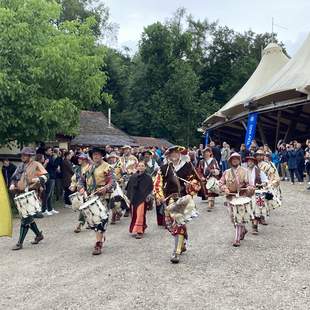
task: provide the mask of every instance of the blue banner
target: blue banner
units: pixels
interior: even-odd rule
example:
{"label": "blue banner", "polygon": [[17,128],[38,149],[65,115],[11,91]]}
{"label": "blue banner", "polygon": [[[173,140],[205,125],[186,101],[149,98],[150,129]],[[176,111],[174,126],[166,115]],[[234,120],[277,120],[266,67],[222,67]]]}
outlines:
{"label": "blue banner", "polygon": [[205,136],[205,141],[204,146],[206,147],[208,145],[209,141],[209,131],[206,131]]}
{"label": "blue banner", "polygon": [[258,113],[250,113],[248,117],[247,129],[246,132],[245,141],[246,149],[249,150],[249,149],[254,138],[255,138],[257,121]]}

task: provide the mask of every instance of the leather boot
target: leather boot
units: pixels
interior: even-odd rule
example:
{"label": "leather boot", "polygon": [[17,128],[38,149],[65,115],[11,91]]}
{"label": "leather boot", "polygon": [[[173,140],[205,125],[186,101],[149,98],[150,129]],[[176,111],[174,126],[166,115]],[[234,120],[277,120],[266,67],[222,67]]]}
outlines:
{"label": "leather boot", "polygon": [[34,241],[31,242],[31,244],[37,244],[44,239],[44,237],[42,233],[42,232],[41,230],[40,234],[35,237]]}
{"label": "leather boot", "polygon": [[97,241],[95,245],[94,249],[92,253],[94,255],[100,255],[102,252],[102,247],[103,243],[99,241]]}
{"label": "leather boot", "polygon": [[171,260],[170,258],[171,263],[176,264],[178,264],[180,260],[180,255],[179,255],[174,252],[172,255]]}

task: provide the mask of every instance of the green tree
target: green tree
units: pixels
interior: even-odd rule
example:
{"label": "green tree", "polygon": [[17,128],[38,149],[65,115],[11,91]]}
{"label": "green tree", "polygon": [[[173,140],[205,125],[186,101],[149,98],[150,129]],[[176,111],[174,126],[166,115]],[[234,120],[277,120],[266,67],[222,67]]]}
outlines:
{"label": "green tree", "polygon": [[0,0],[0,40],[1,44],[0,55],[0,145],[14,140],[24,143],[53,138],[57,132],[70,135],[76,133],[78,121],[79,109],[94,105],[100,105],[102,98],[101,88],[106,82],[106,74],[101,70],[105,49],[97,46],[92,27],[96,22],[93,17],[88,19],[83,23],[76,21],[67,21],[56,25],[55,23],[59,18],[62,8],[53,1],[35,0],[14,0],[8,1]]}

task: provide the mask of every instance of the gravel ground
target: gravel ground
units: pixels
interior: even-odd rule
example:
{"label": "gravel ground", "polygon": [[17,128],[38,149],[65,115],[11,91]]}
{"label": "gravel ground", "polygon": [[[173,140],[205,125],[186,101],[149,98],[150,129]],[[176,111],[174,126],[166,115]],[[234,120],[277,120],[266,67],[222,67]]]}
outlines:
{"label": "gravel ground", "polygon": [[173,241],[168,232],[156,226],[154,211],[148,213],[148,229],[144,239],[136,240],[128,234],[129,219],[122,219],[120,224],[108,227],[107,243],[103,255],[95,257],[91,255],[94,239],[94,232],[87,231],[77,234],[72,233],[78,215],[70,210],[60,209],[61,214],[39,220],[39,226],[44,232],[46,239],[37,246],[31,245],[32,231],[29,232],[22,251],[15,252],[10,250],[18,235],[19,220],[14,221],[14,240],[7,238],[0,238],[0,309],[148,309],[256,309],[287,309],[302,310],[310,309],[310,281],[309,200],[310,192],[305,190],[303,185],[284,185],[284,206],[274,212],[268,220],[270,225],[262,228],[259,236],[248,235],[240,248],[232,247],[233,230],[221,198],[217,200],[216,209],[211,213],[207,213],[205,204],[199,204],[200,217],[189,225],[190,247],[179,265],[172,265],[169,260],[173,245]]}

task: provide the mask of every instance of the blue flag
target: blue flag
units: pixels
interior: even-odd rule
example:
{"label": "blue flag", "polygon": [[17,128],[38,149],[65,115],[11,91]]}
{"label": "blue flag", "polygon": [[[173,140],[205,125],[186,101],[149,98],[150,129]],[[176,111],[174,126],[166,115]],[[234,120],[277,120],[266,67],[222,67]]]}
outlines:
{"label": "blue flag", "polygon": [[250,113],[248,117],[247,129],[246,131],[245,142],[246,148],[248,151],[252,142],[255,137],[256,131],[257,119],[258,113]]}
{"label": "blue flag", "polygon": [[209,141],[209,131],[206,131],[205,136],[205,145],[204,143],[205,147],[208,145]]}

